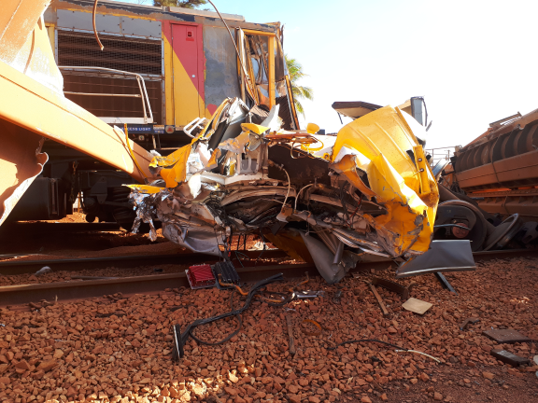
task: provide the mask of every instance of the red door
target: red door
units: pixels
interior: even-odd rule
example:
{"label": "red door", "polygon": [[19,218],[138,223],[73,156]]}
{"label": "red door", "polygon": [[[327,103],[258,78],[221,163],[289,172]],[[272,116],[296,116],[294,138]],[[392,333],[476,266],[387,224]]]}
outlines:
{"label": "red door", "polygon": [[202,41],[202,31],[197,25],[192,25],[172,24],[173,51],[175,55],[173,64],[174,74],[174,89],[176,124],[184,125],[199,116],[204,116],[205,107],[204,102],[203,52]]}

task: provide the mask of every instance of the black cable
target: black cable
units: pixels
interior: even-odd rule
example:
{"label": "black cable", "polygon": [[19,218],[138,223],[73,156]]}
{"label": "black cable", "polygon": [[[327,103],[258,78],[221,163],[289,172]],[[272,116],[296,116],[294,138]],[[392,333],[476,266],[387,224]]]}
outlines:
{"label": "black cable", "polygon": [[243,257],[248,258],[248,256],[240,252],[239,252],[236,250],[235,252],[234,250],[236,258],[241,265],[243,269],[244,268],[244,264],[243,266],[240,256],[239,258],[239,255],[245,256]]}
{"label": "black cable", "polygon": [[[217,342],[207,342],[200,339],[195,336],[192,331],[193,329],[190,330],[189,334],[194,340],[200,344],[209,345],[214,346],[222,344],[228,341],[236,335],[238,334],[242,327],[242,319],[240,313],[234,316],[238,322],[236,329],[222,340]],[[235,293],[235,289],[231,291],[230,299],[230,303],[231,311],[234,311],[233,301],[233,297]]]}
{"label": "black cable", "polygon": [[339,346],[347,344],[366,342],[375,342],[387,345],[395,348],[400,350],[409,351],[409,349],[398,346],[394,344],[375,339],[362,339],[358,340],[355,340],[345,341],[334,346],[333,347],[325,346],[325,349],[330,350],[334,350],[338,348]]}
{"label": "black cable", "polygon": [[451,227],[455,227],[460,228],[466,230],[470,230],[469,228],[462,225],[454,224],[442,224],[438,225],[435,225],[434,228],[440,228]]}
{"label": "black cable", "polygon": [[[234,310],[233,305],[230,312],[204,319],[200,319],[196,320],[187,326],[184,332],[177,337],[175,342],[176,346],[176,350],[174,353],[174,357],[182,358],[184,354],[183,351],[183,347],[191,336],[194,340],[199,341],[196,337],[192,335],[192,332],[196,327],[211,323],[232,316],[238,316],[249,307],[254,297],[264,288],[269,284],[279,281],[283,281],[284,277],[282,273],[279,273],[261,281],[255,284],[253,288],[249,291],[244,304],[241,308]],[[231,334],[221,341],[211,345],[216,345],[221,344],[230,339],[240,330],[241,322],[239,327]],[[174,331],[178,332],[178,325],[174,325]],[[233,299],[231,303],[233,304]]]}

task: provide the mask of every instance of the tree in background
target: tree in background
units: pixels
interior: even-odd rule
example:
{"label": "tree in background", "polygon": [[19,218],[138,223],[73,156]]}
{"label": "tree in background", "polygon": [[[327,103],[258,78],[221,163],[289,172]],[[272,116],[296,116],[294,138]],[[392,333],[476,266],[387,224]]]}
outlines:
{"label": "tree in background", "polygon": [[294,104],[296,109],[299,114],[305,115],[303,107],[299,99],[304,99],[313,100],[313,90],[309,87],[302,86],[298,84],[298,81],[307,75],[302,70],[302,65],[292,58],[288,58],[286,54],[285,57],[286,63],[290,78],[294,100]]}
{"label": "tree in background", "polygon": [[205,4],[208,2],[205,0],[153,0],[153,5],[156,6],[166,6],[179,7],[188,8],[192,9]]}

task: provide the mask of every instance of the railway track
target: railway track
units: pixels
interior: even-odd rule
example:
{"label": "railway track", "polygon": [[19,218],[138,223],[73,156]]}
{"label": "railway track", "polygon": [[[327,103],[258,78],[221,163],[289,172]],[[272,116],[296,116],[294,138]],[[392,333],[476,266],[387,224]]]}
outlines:
{"label": "railway track", "polygon": [[[86,258],[46,259],[24,260],[13,260],[0,262],[0,274],[5,275],[11,275],[27,273],[34,273],[45,266],[49,266],[55,271],[80,271],[86,269],[100,269],[110,267],[125,268],[129,268],[152,265],[173,264],[188,265],[213,262],[218,261],[218,257],[206,254],[182,253],[160,255],[152,254],[108,257]],[[243,255],[251,259],[262,258],[267,259],[287,256],[283,251],[277,250],[265,250],[263,251],[238,251]],[[18,254],[20,255],[0,255],[6,258],[24,258],[27,256]]]}
{"label": "railway track", "polygon": [[[112,278],[87,277],[83,280],[37,284],[29,284],[6,286],[0,287],[0,306],[6,306],[33,303],[44,300],[48,302],[89,298],[120,293],[126,295],[130,294],[154,292],[183,287],[190,287],[184,272],[174,273]],[[73,259],[54,260],[58,265],[54,270],[66,270],[77,271],[84,267],[109,267],[113,265],[117,267],[138,267],[149,261],[154,265],[166,263],[183,264],[209,263],[217,259],[213,256],[198,254],[174,254],[176,255],[130,256],[109,258]],[[314,264],[308,263],[301,264],[248,266],[236,269],[242,281],[251,282],[259,280],[281,272],[288,278],[295,278],[303,276],[307,271],[310,276],[319,276]],[[0,262],[0,274],[33,273],[36,267],[40,268],[51,264],[51,260]],[[514,257],[538,257],[538,250],[506,250],[498,251],[477,252],[473,254],[476,262],[483,262],[494,259],[502,259]],[[354,271],[389,268],[393,261],[380,259],[374,261],[361,263]],[[282,255],[281,250],[263,251],[269,255]],[[242,253],[255,257],[260,251],[243,251]]]}
{"label": "railway track", "polygon": [[0,229],[0,234],[18,232],[25,234],[34,233],[44,233],[46,234],[62,232],[70,233],[77,232],[98,232],[121,231],[121,227],[116,223],[109,222],[93,223],[67,222],[59,222],[55,223],[47,222],[10,222],[3,225]]}

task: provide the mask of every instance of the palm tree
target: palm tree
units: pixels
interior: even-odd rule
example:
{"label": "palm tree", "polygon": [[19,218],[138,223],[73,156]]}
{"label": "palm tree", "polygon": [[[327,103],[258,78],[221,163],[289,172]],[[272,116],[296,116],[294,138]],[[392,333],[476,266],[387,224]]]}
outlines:
{"label": "palm tree", "polygon": [[207,0],[153,0],[154,6],[170,6],[188,8],[195,8],[201,5],[202,5],[206,4]]}
{"label": "palm tree", "polygon": [[313,100],[314,97],[312,88],[298,85],[298,81],[303,77],[308,76],[302,70],[302,65],[293,58],[289,58],[285,54],[285,59],[290,78],[292,88],[292,92],[294,100],[294,104],[297,112],[305,116],[304,109],[299,99],[304,99]]}

